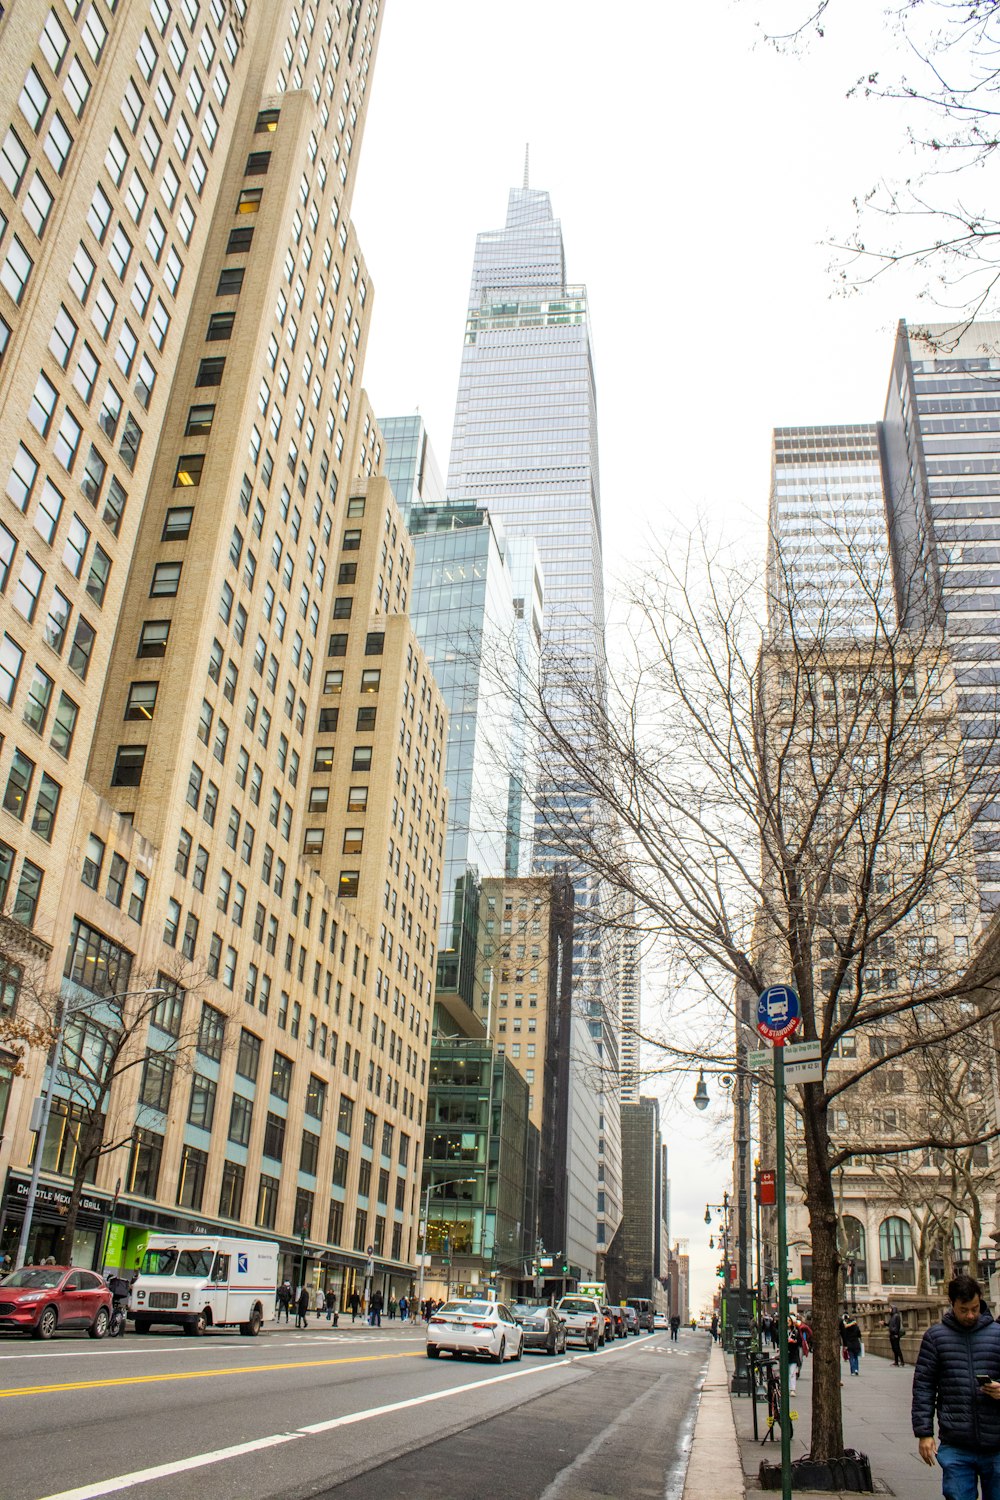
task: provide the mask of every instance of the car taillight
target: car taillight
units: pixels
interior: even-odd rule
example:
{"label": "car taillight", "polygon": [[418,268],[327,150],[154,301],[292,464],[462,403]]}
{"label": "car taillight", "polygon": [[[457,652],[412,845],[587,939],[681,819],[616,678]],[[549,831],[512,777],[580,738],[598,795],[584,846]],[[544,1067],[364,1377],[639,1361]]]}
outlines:
{"label": "car taillight", "polygon": [[477,1329],[490,1329],[494,1326],[489,1322],[473,1322],[471,1326]]}
{"label": "car taillight", "polygon": [[438,1317],[433,1317],[429,1320],[431,1325],[437,1324],[439,1325],[444,1323],[446,1321],[442,1318]]}
{"label": "car taillight", "polygon": [[595,1315],[589,1320],[588,1327],[596,1327],[598,1321]]}

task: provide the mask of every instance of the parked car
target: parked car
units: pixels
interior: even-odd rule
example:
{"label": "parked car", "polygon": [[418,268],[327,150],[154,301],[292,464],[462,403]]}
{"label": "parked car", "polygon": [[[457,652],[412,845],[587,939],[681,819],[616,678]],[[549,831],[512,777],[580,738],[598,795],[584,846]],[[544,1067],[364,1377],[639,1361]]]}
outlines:
{"label": "parked car", "polygon": [[639,1315],[636,1309],[631,1306],[626,1306],[624,1310],[627,1334],[639,1335],[640,1329]]}
{"label": "parked car", "polygon": [[26,1332],[39,1339],[50,1339],[57,1329],[86,1329],[92,1338],[103,1338],[107,1334],[112,1308],[111,1292],[101,1277],[92,1271],[80,1268],[47,1265],[22,1267],[0,1281],[0,1328]]}
{"label": "parked car", "polygon": [[443,1350],[455,1356],[486,1354],[497,1363],[509,1358],[516,1361],[521,1359],[524,1342],[523,1332],[508,1307],[504,1303],[482,1300],[463,1299],[450,1301],[439,1307],[429,1320],[426,1329],[426,1352],[428,1358],[437,1358]]}
{"label": "parked car", "polygon": [[612,1317],[615,1338],[626,1338],[628,1333],[625,1317],[625,1310],[619,1305],[611,1305],[610,1310]]}
{"label": "parked car", "polygon": [[569,1294],[563,1297],[557,1305],[556,1311],[565,1321],[567,1342],[583,1343],[591,1352],[605,1343],[605,1322],[602,1307],[595,1297]]}
{"label": "parked car", "polygon": [[522,1329],[525,1349],[543,1349],[550,1355],[565,1353],[567,1347],[565,1322],[552,1306],[540,1304],[517,1303],[512,1306],[511,1311]]}
{"label": "parked car", "polygon": [[658,1312],[653,1315],[653,1327],[654,1331],[669,1331],[669,1319],[667,1315]]}

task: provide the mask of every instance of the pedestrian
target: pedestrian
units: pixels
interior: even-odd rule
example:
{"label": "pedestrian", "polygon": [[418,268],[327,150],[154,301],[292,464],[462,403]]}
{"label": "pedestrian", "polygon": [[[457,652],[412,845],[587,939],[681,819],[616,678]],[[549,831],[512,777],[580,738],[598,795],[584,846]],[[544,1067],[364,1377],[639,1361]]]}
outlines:
{"label": "pedestrian", "polygon": [[760,1333],[761,1347],[763,1348],[772,1342],[772,1320],[769,1312],[764,1312],[761,1317],[760,1324]]}
{"label": "pedestrian", "polygon": [[905,1367],[905,1362],[902,1351],[901,1342],[903,1330],[901,1314],[895,1306],[890,1306],[888,1319],[886,1324],[893,1356],[893,1367]]}
{"label": "pedestrian", "polygon": [[326,1319],[329,1323],[332,1319],[333,1327],[337,1327],[339,1323],[339,1317],[336,1307],[336,1293],[333,1289],[328,1287],[325,1300],[326,1308]]}
{"label": "pedestrian", "polygon": [[814,1346],[814,1336],[812,1327],[803,1319],[798,1319],[798,1325],[803,1351],[804,1358],[813,1352]]}
{"label": "pedestrian", "polygon": [[325,1310],[326,1304],[326,1298],[322,1288],[316,1287],[314,1309],[317,1318],[321,1317]]}
{"label": "pedestrian", "polygon": [[796,1320],[790,1316],[787,1324],[786,1335],[788,1352],[789,1374],[789,1393],[794,1394],[797,1387],[797,1379],[801,1370],[802,1360],[802,1345],[801,1338]]}
{"label": "pedestrian", "polygon": [[348,1302],[352,1315],[352,1324],[356,1321],[361,1304],[361,1299],[359,1294],[355,1288],[351,1293]]}
{"label": "pedestrian", "polygon": [[370,1322],[372,1326],[381,1326],[381,1315],[384,1302],[383,1294],[381,1290],[375,1290],[370,1297]]}
{"label": "pedestrian", "polygon": [[277,1300],[276,1321],[280,1322],[283,1311],[286,1324],[289,1320],[290,1310],[293,1298],[291,1285],[286,1279],[278,1289]]}
{"label": "pedestrian", "polygon": [[859,1376],[859,1363],[862,1352],[862,1340],[860,1328],[854,1316],[845,1306],[844,1313],[839,1322],[839,1331],[842,1348],[846,1353],[851,1376]]}
{"label": "pedestrian", "polygon": [[713,1312],[710,1325],[710,1332],[713,1343],[718,1341],[719,1327],[719,1321],[717,1312]]}
{"label": "pedestrian", "polygon": [[408,1319],[409,1307],[409,1302],[405,1295],[399,1298],[399,1309],[401,1322],[406,1323]]}
{"label": "pedestrian", "polygon": [[[924,1333],[914,1369],[912,1393],[912,1426],[921,1460],[932,1467],[936,1458],[943,1471],[942,1483],[945,1500],[976,1500],[981,1479],[983,1500],[994,1500],[1000,1493],[1000,1326],[982,1306],[980,1284],[968,1275],[956,1276],[948,1285],[949,1310]],[[934,1431],[935,1412],[937,1417],[939,1441],[935,1444]]]}
{"label": "pedestrian", "polygon": [[679,1315],[674,1314],[670,1320],[670,1325],[671,1341],[678,1341],[678,1332],[681,1321]]}
{"label": "pedestrian", "polygon": [[296,1301],[296,1328],[308,1328],[307,1317],[309,1307],[309,1292],[307,1286],[301,1285]]}
{"label": "pedestrian", "polygon": [[392,1296],[390,1296],[387,1306],[390,1321],[395,1321],[398,1305],[396,1299]]}

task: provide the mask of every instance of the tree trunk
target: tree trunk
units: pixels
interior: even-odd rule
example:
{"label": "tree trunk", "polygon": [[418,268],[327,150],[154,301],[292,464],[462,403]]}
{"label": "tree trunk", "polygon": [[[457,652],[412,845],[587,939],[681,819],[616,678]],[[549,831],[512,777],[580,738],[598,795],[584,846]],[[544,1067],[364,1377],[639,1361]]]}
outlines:
{"label": "tree trunk", "polygon": [[62,1229],[58,1259],[64,1264],[72,1264],[74,1236],[87,1172],[92,1163],[99,1154],[103,1135],[103,1116],[97,1121],[91,1119],[84,1122],[81,1128],[67,1213]]}
{"label": "tree trunk", "polygon": [[828,1144],[826,1110],[819,1085],[807,1085],[803,1092],[806,1102],[805,1130],[808,1159],[808,1185],[806,1198],[812,1243],[812,1324],[815,1342],[811,1420],[811,1451],[816,1460],[827,1461],[844,1455],[841,1397],[841,1353],[839,1332],[841,1267],[837,1245],[838,1219],[832,1176],[828,1166]]}
{"label": "tree trunk", "polygon": [[970,1190],[969,1195],[970,1252],[969,1257],[968,1274],[976,1280],[979,1276],[979,1250],[982,1233],[982,1213],[979,1195]]}

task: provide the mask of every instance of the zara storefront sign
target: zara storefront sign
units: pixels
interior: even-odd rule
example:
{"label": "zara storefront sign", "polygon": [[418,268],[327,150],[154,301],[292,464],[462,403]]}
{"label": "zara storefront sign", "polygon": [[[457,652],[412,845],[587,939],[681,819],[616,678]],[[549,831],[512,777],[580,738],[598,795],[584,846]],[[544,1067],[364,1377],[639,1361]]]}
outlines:
{"label": "zara storefront sign", "polygon": [[[69,1191],[39,1183],[36,1194],[36,1205],[53,1209],[58,1213],[67,1213],[70,1203],[71,1195]],[[30,1185],[27,1179],[11,1178],[8,1184],[7,1200],[13,1204],[23,1203],[27,1199]],[[80,1200],[80,1210],[85,1213],[103,1215],[107,1213],[110,1205],[109,1200],[99,1199],[84,1192]]]}

